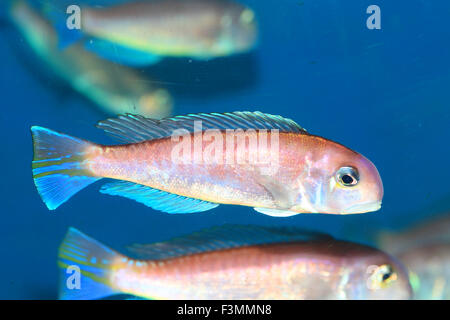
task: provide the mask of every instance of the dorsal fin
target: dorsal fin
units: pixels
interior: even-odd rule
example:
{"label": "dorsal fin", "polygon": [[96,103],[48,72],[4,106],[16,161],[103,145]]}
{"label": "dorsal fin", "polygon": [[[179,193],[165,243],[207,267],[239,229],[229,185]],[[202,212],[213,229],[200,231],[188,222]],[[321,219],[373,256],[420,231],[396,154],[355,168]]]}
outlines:
{"label": "dorsal fin", "polygon": [[319,232],[309,231],[291,227],[274,227],[250,225],[237,225],[227,224],[222,226],[204,229],[189,235],[179,237],[163,242],[148,244],[135,244],[128,247],[128,249],[133,256],[138,259],[151,260],[165,259],[205,252],[229,249],[232,248],[275,243],[279,243],[333,239],[331,236]]}
{"label": "dorsal fin", "polygon": [[194,132],[194,121],[201,121],[202,126],[202,130],[215,129],[223,130],[230,129],[241,129],[245,130],[250,129],[277,129],[281,132],[287,132],[306,133],[306,130],[301,127],[292,120],[276,115],[265,114],[258,111],[254,112],[245,111],[243,112],[209,113],[190,114],[183,116],[179,116],[167,118],[159,120],[147,118],[139,115],[127,114],[118,116],[117,118],[111,118],[101,121],[97,125],[98,128],[102,129],[107,133],[117,138],[126,142],[137,142],[171,136],[176,129],[184,129],[190,132]]}

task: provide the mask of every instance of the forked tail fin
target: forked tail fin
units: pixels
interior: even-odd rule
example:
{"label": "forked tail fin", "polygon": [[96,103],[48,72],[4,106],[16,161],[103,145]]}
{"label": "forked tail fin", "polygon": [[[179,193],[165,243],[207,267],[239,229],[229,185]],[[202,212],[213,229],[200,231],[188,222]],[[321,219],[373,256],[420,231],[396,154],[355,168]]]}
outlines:
{"label": "forked tail fin", "polygon": [[72,196],[79,191],[100,178],[93,176],[83,166],[84,157],[86,149],[92,144],[88,142],[38,126],[31,127],[33,142],[34,156],[32,164],[34,182],[42,199],[47,206],[49,210],[53,210],[65,202]]}
{"label": "forked tail fin", "polygon": [[74,228],[70,228],[67,233],[65,238],[59,249],[58,256],[58,266],[60,270],[59,298],[66,300],[84,300],[97,299],[115,294],[119,292],[114,289],[110,280],[112,269],[114,262],[120,259],[121,255],[82,233]]}

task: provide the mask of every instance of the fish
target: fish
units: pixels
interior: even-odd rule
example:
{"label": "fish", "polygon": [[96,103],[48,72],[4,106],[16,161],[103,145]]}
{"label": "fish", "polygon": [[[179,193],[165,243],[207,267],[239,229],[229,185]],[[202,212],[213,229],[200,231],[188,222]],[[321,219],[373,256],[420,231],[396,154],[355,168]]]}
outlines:
{"label": "fish", "polygon": [[27,43],[44,64],[45,68],[51,70],[59,78],[64,80],[72,88],[89,99],[106,113],[115,115],[129,112],[157,118],[168,117],[171,113],[173,100],[169,92],[158,85],[153,81],[142,76],[137,72],[129,68],[101,59],[96,55],[85,50],[82,44],[75,44],[62,52],[58,45],[58,35],[50,22],[25,0],[14,0],[9,9],[9,16]]}
{"label": "fish", "polygon": [[[83,41],[87,49],[113,61],[129,65],[137,66],[150,65],[158,62],[165,57],[182,57],[200,60],[205,60],[248,52],[256,46],[257,40],[257,24],[254,10],[235,2],[226,0],[154,0],[152,1],[131,1],[109,6],[97,7],[82,6],[80,10],[81,29],[71,30],[64,27],[58,28],[62,37],[70,40],[65,41],[63,47],[68,45],[72,42]],[[49,16],[54,16],[53,21],[66,21],[67,17],[65,10],[58,14],[58,9],[53,6],[43,10],[49,12]]]}
{"label": "fish", "polygon": [[377,249],[354,243],[337,240],[327,235],[291,227],[271,227],[252,225],[223,225],[203,230],[167,241],[148,244],[136,244],[129,246],[126,255],[111,249],[74,228],[69,229],[58,251],[58,265],[60,272],[59,298],[64,300],[87,299],[99,299],[118,294],[127,294],[146,299],[188,299],[192,300],[221,299],[410,299],[411,289],[404,267],[393,258]]}
{"label": "fish", "polygon": [[422,300],[450,300],[450,242],[427,242],[427,243],[415,246],[398,253],[396,257],[407,269],[413,291],[413,299]]}
{"label": "fish", "polygon": [[450,299],[450,217],[448,213],[442,213],[431,218],[408,227],[402,231],[380,232],[377,237],[377,243],[380,248],[398,258],[407,268],[413,291],[413,298],[421,300],[446,300]]}
{"label": "fish", "polygon": [[395,254],[397,254],[413,247],[419,247],[427,243],[435,242],[438,243],[450,243],[450,212],[437,214],[431,218],[418,222],[399,231],[379,231],[376,235],[376,241],[379,246]]}
{"label": "fish", "polygon": [[96,126],[125,143],[111,146],[99,145],[38,126],[31,127],[34,150],[32,166],[34,182],[43,201],[50,210],[54,210],[81,189],[103,178],[120,180],[104,184],[100,189],[101,193],[125,197],[142,203],[156,210],[168,213],[191,213],[209,211],[221,204],[227,204],[253,207],[257,212],[276,217],[284,217],[304,213],[354,214],[378,210],[381,206],[383,187],[379,173],[372,162],[360,154],[336,142],[310,134],[291,119],[260,112],[237,112],[189,114],[156,120],[137,115],[128,114],[100,121]]}

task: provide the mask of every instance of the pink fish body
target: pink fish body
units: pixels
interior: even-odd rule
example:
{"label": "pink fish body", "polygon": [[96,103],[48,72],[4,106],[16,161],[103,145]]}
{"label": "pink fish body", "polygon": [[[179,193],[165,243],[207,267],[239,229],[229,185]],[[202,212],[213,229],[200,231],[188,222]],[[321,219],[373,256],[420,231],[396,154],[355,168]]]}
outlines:
{"label": "pink fish body", "polygon": [[[409,299],[412,292],[404,268],[392,258],[376,249],[348,242],[338,241],[328,237],[313,237],[309,240],[289,228],[276,228],[252,226],[223,226],[203,231],[171,241],[147,245],[135,245],[129,249],[142,258],[133,259],[112,250],[74,229],[70,229],[59,250],[58,264],[63,275],[60,293],[60,299],[93,299],[115,294],[125,293],[149,299]],[[80,267],[81,281],[79,290],[67,288],[67,267]],[[222,240],[220,233],[229,233]]]}
{"label": "pink fish body", "polygon": [[39,191],[50,210],[57,207],[53,197],[45,192],[49,189],[41,183],[48,183],[52,175],[71,172],[67,179],[78,176],[77,189],[82,182],[87,185],[101,178],[110,178],[122,181],[103,186],[101,192],[130,198],[143,203],[155,209],[171,213],[201,212],[211,209],[220,204],[227,204],[249,206],[260,212],[275,216],[286,216],[302,213],[322,213],[341,214],[362,213],[380,209],[383,192],[383,186],[377,170],[370,161],[358,153],[330,140],[309,134],[292,120],[256,112],[237,112],[222,114],[202,114],[171,118],[158,121],[132,115],[122,116],[117,119],[109,119],[99,123],[100,128],[127,141],[127,145],[101,146],[70,137],[73,148],[78,150],[62,157],[40,151],[40,145],[51,144],[47,141],[64,136],[40,127],[32,127],[35,143],[34,178]]}

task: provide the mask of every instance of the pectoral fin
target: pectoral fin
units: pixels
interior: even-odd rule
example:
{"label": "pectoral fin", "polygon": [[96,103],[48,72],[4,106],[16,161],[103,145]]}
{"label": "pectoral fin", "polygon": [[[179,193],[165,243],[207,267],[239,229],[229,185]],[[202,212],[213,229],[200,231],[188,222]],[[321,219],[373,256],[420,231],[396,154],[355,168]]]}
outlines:
{"label": "pectoral fin", "polygon": [[287,211],[294,206],[295,202],[295,198],[290,187],[281,183],[276,179],[272,176],[266,175],[260,173],[255,175],[255,179],[257,183],[265,189],[269,194],[273,200],[273,203],[276,209],[280,211]]}

